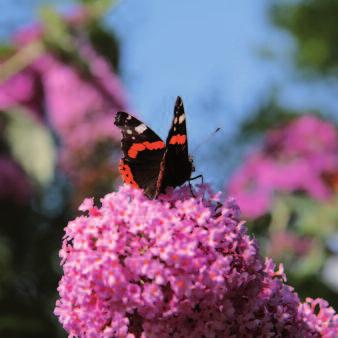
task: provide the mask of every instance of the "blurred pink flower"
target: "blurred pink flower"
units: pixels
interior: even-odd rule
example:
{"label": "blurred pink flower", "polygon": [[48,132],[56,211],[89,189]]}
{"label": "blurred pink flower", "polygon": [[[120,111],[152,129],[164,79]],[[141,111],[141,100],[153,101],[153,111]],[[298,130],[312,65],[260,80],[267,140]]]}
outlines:
{"label": "blurred pink flower", "polygon": [[275,192],[292,192],[301,191],[316,199],[324,200],[331,195],[332,190],[323,178],[324,174],[338,171],[338,134],[334,125],[313,116],[302,116],[282,129],[271,131],[267,135],[263,149],[249,155],[244,164],[231,179],[229,185],[229,193],[236,198],[244,214],[249,217],[254,218],[261,216],[269,210]]}
{"label": "blurred pink flower", "polygon": [[[17,74],[0,86],[0,109],[9,109],[19,105],[23,106],[38,116],[54,130],[59,139],[60,149],[59,155],[61,167],[68,175],[76,188],[77,200],[93,193],[101,187],[111,187],[113,178],[111,161],[113,149],[119,149],[120,141],[120,136],[113,124],[114,114],[119,110],[126,110],[126,101],[121,82],[106,59],[97,53],[87,39],[74,35],[72,38],[79,57],[88,64],[89,72],[81,72],[79,67],[73,64],[64,62],[52,52],[44,53],[22,71]],[[40,25],[35,25],[19,33],[13,38],[19,52],[25,46],[42,38],[44,28]],[[86,19],[86,12],[79,10],[65,20],[72,25],[76,25],[84,23]]]}
{"label": "blurred pink flower", "polygon": [[[91,199],[86,199],[79,209],[88,212],[88,216],[81,216],[68,223],[60,255],[64,273],[58,288],[60,298],[57,302],[55,313],[70,336],[85,337],[264,337],[280,336],[291,337],[336,337],[338,324],[334,310],[323,300],[308,300],[303,305],[292,289],[282,281],[286,278],[281,265],[277,272],[271,259],[261,260],[256,242],[249,237],[243,222],[239,221],[239,210],[234,201],[229,199],[222,207],[218,196],[202,188],[196,194],[198,198],[192,198],[188,188],[184,187],[154,200],[147,199],[142,191],[128,186],[124,186],[116,193],[107,194],[101,201],[102,207],[95,207]],[[315,308],[317,304],[320,309],[319,313]]]}
{"label": "blurred pink flower", "polygon": [[[113,116],[117,110],[126,109],[125,95],[119,79],[103,57],[99,56],[87,42],[79,42],[78,51],[80,55],[90,65],[90,75],[86,76],[73,66],[63,62],[52,54],[45,54],[41,56],[22,72],[7,81],[8,85],[5,90],[0,91],[4,98],[3,102],[8,102],[7,106],[18,104],[22,104],[27,107],[26,102],[39,93],[39,105],[40,109],[44,108],[45,119],[49,121],[60,137],[65,148],[81,149],[88,152],[94,144],[108,139],[113,140],[118,138],[117,130],[114,135]],[[38,77],[41,84],[41,90],[37,91],[34,80]],[[31,37],[38,38],[38,34],[27,34]],[[25,45],[28,40],[21,37],[19,41],[23,40]],[[12,80],[18,86],[13,87]],[[14,88],[16,93],[11,93]],[[19,100],[15,100],[19,95]],[[16,90],[17,87],[22,90]]]}
{"label": "blurred pink flower", "polygon": [[60,164],[71,179],[76,188],[77,197],[75,198],[74,205],[78,204],[83,197],[89,194],[93,194],[98,186],[108,189],[112,184],[113,175],[112,170],[112,152],[120,147],[120,136],[117,130],[113,125],[114,114],[120,110],[127,110],[121,84],[118,78],[111,70],[107,63],[88,46],[84,46],[84,56],[91,66],[91,79],[87,79],[71,66],[62,63],[53,57],[45,58],[45,69],[42,74],[45,93],[45,100],[51,124],[60,138],[61,147],[60,152]]}
{"label": "blurred pink flower", "polygon": [[287,153],[296,155],[303,154],[312,158],[321,153],[324,152],[331,156],[337,149],[338,136],[337,134],[336,127],[330,123],[311,115],[305,115],[295,120],[286,127],[278,130],[272,131],[268,134],[267,144],[271,147],[275,147],[282,148]]}
{"label": "blurred pink flower", "polygon": [[14,160],[9,157],[5,155],[0,155],[0,200],[2,201],[9,202],[7,201],[14,202],[20,204],[26,204],[29,199],[31,191],[31,187],[27,178],[25,174],[18,164]]}
{"label": "blurred pink flower", "polygon": [[[124,94],[119,80],[116,75],[112,72],[106,62],[92,51],[84,56],[91,66],[92,74],[92,79],[87,79],[78,72],[72,67],[63,63],[52,57],[45,61],[45,65],[42,75],[43,82],[45,90],[45,98],[50,120],[60,137],[65,147],[72,149],[82,149],[89,152],[94,144],[108,139],[113,140],[119,139],[119,135],[113,127],[113,117],[116,111],[126,108],[125,105]],[[87,45],[86,49],[90,49]]]}
{"label": "blurred pink flower", "polygon": [[293,260],[296,258],[307,255],[312,248],[316,246],[316,241],[312,238],[306,237],[302,237],[290,231],[277,231],[271,233],[270,240],[267,244],[266,251],[268,255],[272,257],[276,260],[281,261],[284,255],[289,257],[287,258]]}
{"label": "blurred pink flower", "polygon": [[0,83],[0,110],[6,110],[20,105],[23,106],[36,115],[36,116],[41,117],[42,115],[41,107],[42,103],[42,87],[41,80],[36,72],[31,68],[26,68],[26,69],[10,78],[9,80],[3,83]]}

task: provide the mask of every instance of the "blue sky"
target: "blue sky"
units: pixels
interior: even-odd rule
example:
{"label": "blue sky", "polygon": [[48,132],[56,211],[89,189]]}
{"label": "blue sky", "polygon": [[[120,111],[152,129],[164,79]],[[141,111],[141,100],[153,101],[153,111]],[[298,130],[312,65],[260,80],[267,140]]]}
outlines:
{"label": "blue sky", "polygon": [[[153,123],[161,129],[164,120],[170,121],[173,102],[176,95],[181,95],[184,99],[192,125],[197,127],[197,134],[200,134],[199,126],[212,130],[219,125],[225,131],[242,116],[249,106],[254,104],[269,80],[274,77],[273,71],[268,75],[265,69],[262,75],[262,64],[254,55],[254,49],[264,44],[267,29],[264,19],[264,1],[251,2],[215,0],[211,3],[206,1],[154,1],[146,0],[137,2],[125,0],[108,17],[108,23],[116,28],[124,44],[123,61],[124,78],[130,94],[134,109],[153,120],[154,114],[160,117]],[[214,111],[204,111],[203,105],[213,106],[212,100],[217,100],[219,108]],[[167,127],[165,123],[163,131],[165,133]]]}
{"label": "blue sky", "polygon": [[[267,14],[269,0],[246,1],[242,0],[137,0],[121,0],[117,6],[107,14],[106,25],[115,29],[121,41],[122,59],[121,69],[123,82],[127,91],[131,109],[153,127],[161,136],[165,138],[170,123],[175,96],[179,95],[183,97],[188,117],[188,126],[191,149],[203,142],[218,126],[222,129],[221,133],[208,141],[195,159],[202,171],[208,170],[217,172],[218,168],[208,168],[208,150],[221,140],[228,142],[241,121],[247,117],[269,93],[274,84],[281,87],[281,98],[286,105],[301,109],[322,107],[327,114],[337,116],[337,99],[332,88],[323,84],[309,84],[300,79],[294,77],[288,56],[293,47],[292,39],[270,25]],[[55,1],[1,0],[2,14],[0,21],[0,38],[5,39],[15,30],[34,21],[38,6],[47,3],[57,4],[59,8],[65,9],[71,5],[72,1],[63,0]],[[273,60],[259,57],[262,48],[267,48],[277,57]]]}

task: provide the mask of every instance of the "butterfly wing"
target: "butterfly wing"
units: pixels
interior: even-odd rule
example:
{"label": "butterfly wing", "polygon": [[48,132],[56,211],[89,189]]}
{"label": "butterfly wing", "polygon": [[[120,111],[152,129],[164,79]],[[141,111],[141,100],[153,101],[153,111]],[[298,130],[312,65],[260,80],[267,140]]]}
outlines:
{"label": "butterfly wing", "polygon": [[122,131],[122,149],[124,156],[120,162],[119,169],[124,182],[138,188],[144,189],[146,195],[152,198],[156,192],[156,185],[160,170],[160,165],[164,155],[165,149],[165,144],[158,135],[147,126],[136,118],[129,114],[124,112],[118,112],[115,118],[115,125]]}
{"label": "butterfly wing", "polygon": [[165,191],[165,188],[169,186],[174,187],[181,185],[189,179],[193,170],[193,164],[188,152],[188,146],[186,124],[186,116],[184,111],[183,100],[178,96],[174,108],[174,114],[172,123],[166,142],[165,154],[164,155],[161,164],[159,177],[156,186],[156,195]]}

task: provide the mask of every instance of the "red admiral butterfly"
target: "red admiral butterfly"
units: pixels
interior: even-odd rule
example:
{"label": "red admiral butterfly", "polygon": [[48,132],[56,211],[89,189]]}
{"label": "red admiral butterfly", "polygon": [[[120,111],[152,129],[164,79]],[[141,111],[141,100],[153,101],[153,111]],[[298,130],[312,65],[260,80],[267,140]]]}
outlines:
{"label": "red admiral butterfly", "polygon": [[159,194],[165,192],[166,187],[174,187],[179,186],[190,179],[192,171],[194,171],[193,162],[188,153],[188,148],[185,116],[183,103],[180,97],[177,97],[172,124],[165,144],[158,135],[143,123],[134,117],[124,112],[118,112],[114,124],[122,130],[122,148],[124,156],[120,161],[119,170],[124,182],[129,184],[136,188],[141,188],[149,198],[156,198]]}

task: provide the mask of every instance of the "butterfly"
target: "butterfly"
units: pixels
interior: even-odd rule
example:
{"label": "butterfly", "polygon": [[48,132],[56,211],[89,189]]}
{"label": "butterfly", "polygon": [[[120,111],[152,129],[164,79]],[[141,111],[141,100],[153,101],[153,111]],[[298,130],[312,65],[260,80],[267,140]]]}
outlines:
{"label": "butterfly", "polygon": [[143,189],[145,194],[150,198],[157,198],[160,193],[164,193],[167,187],[176,187],[191,179],[191,175],[194,170],[193,162],[188,152],[188,144],[186,126],[186,117],[182,100],[179,96],[177,98],[174,109],[174,114],[171,126],[165,143],[152,129],[133,116],[125,112],[117,112],[114,124],[122,131],[122,139],[121,144],[124,157],[120,160],[119,169],[120,173],[124,182],[134,187]]}

